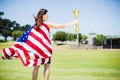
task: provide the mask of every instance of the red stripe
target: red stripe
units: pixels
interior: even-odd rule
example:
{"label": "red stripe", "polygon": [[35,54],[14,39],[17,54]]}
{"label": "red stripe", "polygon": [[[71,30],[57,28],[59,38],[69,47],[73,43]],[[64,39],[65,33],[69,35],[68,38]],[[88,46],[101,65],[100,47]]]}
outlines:
{"label": "red stripe", "polygon": [[[28,52],[30,51],[28,51],[22,46],[18,44],[13,45],[16,47],[20,47],[18,48],[22,50],[25,52],[26,50],[26,55],[25,53],[26,57],[28,54],[28,58],[29,60],[30,56]],[[33,53],[33,55],[36,57],[34,58],[39,58],[39,56],[38,55]]]}
{"label": "red stripe", "polygon": [[42,58],[41,61],[42,61],[41,64],[44,64],[45,62],[45,58]]}
{"label": "red stripe", "polygon": [[38,59],[35,59],[34,62],[33,66],[37,66],[38,62]]}
{"label": "red stripe", "polygon": [[17,54],[21,60],[24,65],[26,66],[31,63],[29,62],[30,58],[30,57],[27,50],[22,46],[18,44],[15,44],[14,46],[19,48],[19,49],[23,51],[23,54],[26,59],[26,61],[25,63],[22,57],[19,53],[17,50]]}
{"label": "red stripe", "polygon": [[34,54],[34,55],[36,59],[41,58],[36,54]]}
{"label": "red stripe", "polygon": [[27,50],[22,46],[18,44],[16,44],[13,46],[17,47],[23,51],[27,61],[28,59],[29,61],[30,57]]}
{"label": "red stripe", "polygon": [[26,43],[27,44],[32,47],[32,48],[38,52],[39,52],[40,55],[47,58],[48,57],[39,47],[34,44],[29,40],[27,40]]}
{"label": "red stripe", "polygon": [[7,48],[4,48],[3,51],[4,56],[8,59],[10,59],[10,57],[7,53],[5,49]]}
{"label": "red stripe", "polygon": [[50,63],[51,61],[51,57],[50,57],[48,62]]}
{"label": "red stripe", "polygon": [[[50,40],[44,31],[40,29],[35,30],[34,28],[34,30],[43,35],[43,36],[49,43],[50,45],[51,43],[51,41]],[[33,33],[34,33],[34,32],[33,31]]]}
{"label": "red stripe", "polygon": [[12,57],[15,53],[15,50],[13,48],[9,48],[9,49],[11,53],[10,57],[11,55]]}
{"label": "red stripe", "polygon": [[37,41],[43,45],[50,53],[52,53],[52,49],[49,48],[43,41],[43,40],[33,33],[31,31],[30,36],[34,36],[35,39],[37,39]]}
{"label": "red stripe", "polygon": [[48,24],[47,26],[44,22],[42,25],[48,30],[49,33],[50,31],[50,30],[48,26]]}
{"label": "red stripe", "polygon": [[30,60],[30,57],[28,52],[26,51],[24,51],[24,53],[26,60]]}
{"label": "red stripe", "polygon": [[27,51],[23,46],[19,44],[18,44],[13,45],[17,48],[18,48],[24,51]]}
{"label": "red stripe", "polygon": [[[24,66],[28,66],[30,64],[29,60],[25,59],[25,61],[24,61],[22,56],[20,55],[19,51],[16,51],[17,54],[22,62],[22,63]],[[26,56],[24,54],[27,52],[23,52],[24,57],[26,58]]]}
{"label": "red stripe", "polygon": [[26,60],[26,65],[29,66],[27,65],[31,64],[29,60]]}
{"label": "red stripe", "polygon": [[22,55],[21,57],[18,51],[16,51],[17,54],[21,60],[24,66],[28,66],[27,65],[24,61],[22,57]]}

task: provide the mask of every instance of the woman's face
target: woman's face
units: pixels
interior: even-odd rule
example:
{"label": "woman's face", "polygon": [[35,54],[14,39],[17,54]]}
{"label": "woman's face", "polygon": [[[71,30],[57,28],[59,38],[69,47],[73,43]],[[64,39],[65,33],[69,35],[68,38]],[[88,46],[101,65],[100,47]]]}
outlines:
{"label": "woman's face", "polygon": [[43,15],[43,20],[48,20],[48,13],[47,13]]}

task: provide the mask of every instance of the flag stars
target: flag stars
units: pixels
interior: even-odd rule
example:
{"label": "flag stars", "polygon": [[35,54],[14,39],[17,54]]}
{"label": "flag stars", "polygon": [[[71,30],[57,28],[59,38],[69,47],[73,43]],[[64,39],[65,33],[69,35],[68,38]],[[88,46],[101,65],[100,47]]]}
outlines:
{"label": "flag stars", "polygon": [[31,26],[27,31],[23,33],[23,35],[16,41],[19,42],[26,42],[26,41],[28,38],[29,34],[34,26]]}

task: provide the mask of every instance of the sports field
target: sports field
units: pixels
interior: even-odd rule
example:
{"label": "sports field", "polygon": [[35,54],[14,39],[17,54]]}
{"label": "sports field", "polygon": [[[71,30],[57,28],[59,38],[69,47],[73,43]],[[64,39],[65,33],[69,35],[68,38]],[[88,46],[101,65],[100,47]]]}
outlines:
{"label": "sports field", "polygon": [[[59,46],[53,45],[53,55],[52,59],[51,68],[50,80],[120,80],[120,49],[112,50],[113,49],[101,50],[86,50],[74,49],[70,49],[68,45]],[[32,71],[33,67],[24,67],[19,59],[8,60],[4,61],[5,60],[0,59],[0,80],[31,80]],[[0,52],[3,47],[8,47],[12,45],[14,43],[12,42],[9,42],[5,43],[0,43]],[[38,80],[43,80],[43,66],[41,66],[39,71]],[[1,53],[0,56],[1,58]]]}

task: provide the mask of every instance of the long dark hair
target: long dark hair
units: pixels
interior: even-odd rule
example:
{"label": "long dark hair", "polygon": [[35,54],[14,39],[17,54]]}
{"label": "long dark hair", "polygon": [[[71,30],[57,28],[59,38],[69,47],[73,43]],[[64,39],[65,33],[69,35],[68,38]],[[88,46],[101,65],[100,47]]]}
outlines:
{"label": "long dark hair", "polygon": [[43,15],[44,15],[49,11],[45,9],[40,9],[36,17],[34,17],[35,19],[35,25],[36,27],[34,28],[38,29],[42,24],[43,20]]}

